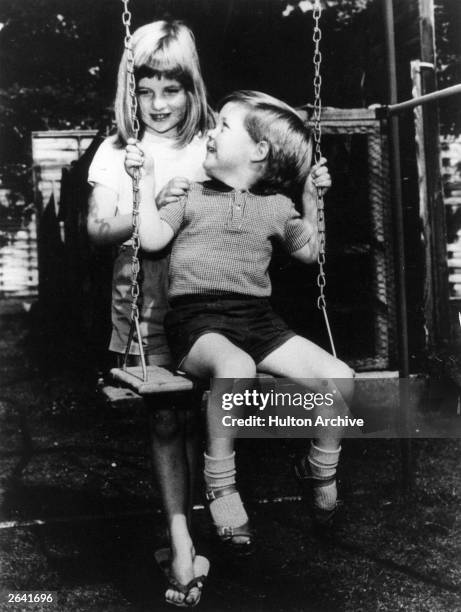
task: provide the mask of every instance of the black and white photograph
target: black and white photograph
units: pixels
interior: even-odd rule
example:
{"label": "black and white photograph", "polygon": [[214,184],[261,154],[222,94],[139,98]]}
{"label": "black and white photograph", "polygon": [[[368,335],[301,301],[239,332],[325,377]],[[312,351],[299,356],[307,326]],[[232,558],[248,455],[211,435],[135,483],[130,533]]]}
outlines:
{"label": "black and white photograph", "polygon": [[182,608],[217,612],[458,612],[461,602],[461,0],[0,0],[0,612],[158,612]]}

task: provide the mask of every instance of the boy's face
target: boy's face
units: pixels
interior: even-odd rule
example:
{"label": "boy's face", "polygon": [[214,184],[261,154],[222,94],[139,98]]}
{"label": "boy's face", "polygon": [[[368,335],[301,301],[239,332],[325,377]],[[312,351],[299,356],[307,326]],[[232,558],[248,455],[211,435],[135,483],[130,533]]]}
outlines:
{"label": "boy's face", "polygon": [[220,111],[216,127],[208,132],[207,153],[205,161],[203,165],[206,172],[209,176],[225,182],[230,178],[248,167],[251,163],[256,144],[250,136],[244,126],[244,122],[247,111],[241,104],[231,102],[225,105]]}

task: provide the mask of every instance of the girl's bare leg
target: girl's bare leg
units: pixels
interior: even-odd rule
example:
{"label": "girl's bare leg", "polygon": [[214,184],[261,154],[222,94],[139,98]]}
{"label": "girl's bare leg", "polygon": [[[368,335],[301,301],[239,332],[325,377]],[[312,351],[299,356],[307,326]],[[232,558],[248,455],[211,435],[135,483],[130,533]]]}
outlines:
{"label": "girl's bare leg", "polygon": [[188,507],[188,523],[190,527],[191,525],[193,504],[194,500],[194,495],[198,465],[199,452],[200,411],[202,398],[197,394],[190,396],[188,395],[189,406],[184,411],[184,426],[185,448],[188,471],[188,489],[190,493]]}
{"label": "girl's bare leg", "polygon": [[[186,584],[194,578],[193,561],[195,556],[195,552],[189,528],[189,518],[191,504],[190,471],[185,436],[185,415],[183,409],[172,407],[163,408],[153,407],[150,411],[149,417],[151,434],[152,453],[154,470],[161,495],[169,534],[171,551],[171,572],[173,577],[182,584]],[[172,590],[167,590],[166,598],[179,602],[184,601],[184,595]],[[192,590],[187,601],[194,601],[198,596],[198,591]]]}

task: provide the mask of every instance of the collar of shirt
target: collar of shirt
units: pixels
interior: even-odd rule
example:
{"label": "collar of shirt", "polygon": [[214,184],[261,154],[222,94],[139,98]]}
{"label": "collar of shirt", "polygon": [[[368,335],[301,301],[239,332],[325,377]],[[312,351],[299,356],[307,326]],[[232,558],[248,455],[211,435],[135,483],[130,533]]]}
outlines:
{"label": "collar of shirt", "polygon": [[[215,178],[212,178],[202,183],[208,189],[219,192],[224,193],[228,193],[236,191],[241,191],[234,188]],[[244,194],[246,192],[253,195],[260,195],[264,196],[269,195],[273,195],[275,192],[265,189],[261,186],[255,185],[251,189],[247,190],[243,190]]]}

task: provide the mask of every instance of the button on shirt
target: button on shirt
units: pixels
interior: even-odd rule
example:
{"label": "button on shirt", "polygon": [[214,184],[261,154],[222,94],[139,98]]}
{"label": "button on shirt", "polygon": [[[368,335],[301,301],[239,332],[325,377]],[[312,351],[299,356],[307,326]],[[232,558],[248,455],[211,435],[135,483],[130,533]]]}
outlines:
{"label": "button on shirt", "polygon": [[283,195],[261,195],[246,191],[235,190],[213,180],[203,183],[193,183],[187,195],[177,202],[166,205],[159,211],[161,218],[171,226],[175,235],[171,253],[169,276],[169,299],[187,295],[207,294],[215,295],[233,293],[267,298],[271,293],[271,285],[268,270],[273,250],[273,240],[279,240],[290,254],[306,245],[311,240],[303,222],[292,201]]}

